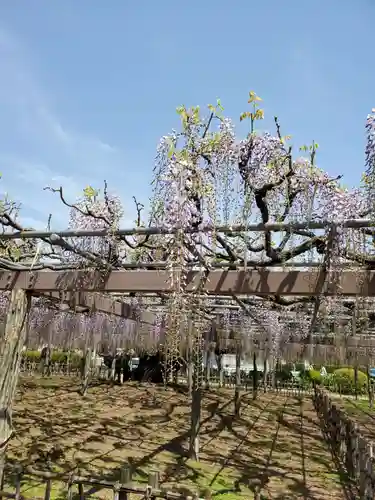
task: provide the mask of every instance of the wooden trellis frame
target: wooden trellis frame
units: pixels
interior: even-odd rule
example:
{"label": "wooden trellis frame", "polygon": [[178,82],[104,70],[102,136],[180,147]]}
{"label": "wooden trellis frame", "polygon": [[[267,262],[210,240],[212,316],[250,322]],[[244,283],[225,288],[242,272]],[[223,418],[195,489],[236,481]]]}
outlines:
{"label": "wooden trellis frame", "polygon": [[[304,271],[298,270],[276,271],[268,269],[240,269],[236,270],[214,270],[210,272],[205,280],[204,287],[205,292],[215,296],[252,295],[315,296],[319,295],[332,296],[362,296],[375,297],[375,271],[363,270],[343,270],[340,274],[340,283],[329,283],[325,277],[324,271],[316,270]],[[167,293],[172,291],[169,282],[169,270],[155,271],[151,270],[131,271],[116,270],[105,274],[100,271],[0,271],[0,290],[22,289],[29,292],[45,293],[50,292],[114,292],[121,293],[134,292],[138,293],[153,292]],[[197,271],[191,271],[187,273],[185,292],[190,293],[195,291],[201,279],[201,273]],[[320,279],[324,276],[323,285]]]}
{"label": "wooden trellis frame", "polygon": [[67,305],[72,310],[76,310],[76,312],[86,312],[94,310],[131,320],[136,320],[143,324],[153,325],[157,316],[153,313],[145,310],[137,311],[135,307],[130,304],[120,301],[118,297],[112,297],[107,295],[83,292],[81,291],[63,291],[52,291],[40,293],[33,291],[33,296],[42,296],[47,297],[53,300]]}

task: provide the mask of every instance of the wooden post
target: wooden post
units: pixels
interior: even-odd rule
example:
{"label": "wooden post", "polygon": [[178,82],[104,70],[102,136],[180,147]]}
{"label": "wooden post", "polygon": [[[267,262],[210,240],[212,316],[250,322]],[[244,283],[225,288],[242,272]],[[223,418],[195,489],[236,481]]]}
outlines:
{"label": "wooden post", "polygon": [[67,484],[67,500],[72,500],[73,496],[73,491],[74,481],[75,477],[74,474],[69,474],[69,478]]}
{"label": "wooden post", "polygon": [[85,499],[85,495],[84,488],[83,484],[79,482],[78,485],[78,492],[79,500],[83,500]]}
{"label": "wooden post", "polygon": [[277,374],[279,370],[279,358],[277,357],[273,357],[272,376],[272,389],[275,390],[277,389]]}
{"label": "wooden post", "polygon": [[[17,500],[20,498],[21,494],[21,490],[22,474],[23,473],[22,468],[20,465],[18,465],[15,470],[16,476],[16,486],[15,484],[16,489],[15,493],[16,497],[16,500]],[[1,489],[3,490],[3,486]]]}
{"label": "wooden post", "polygon": [[44,500],[50,500],[51,496],[52,484],[50,483],[52,483],[51,479],[48,478],[46,481],[46,487],[45,491]]}
{"label": "wooden post", "polygon": [[217,366],[218,368],[219,382],[219,386],[221,389],[224,385],[224,380],[223,361],[223,355],[220,349],[218,349],[219,353],[216,357]]}
{"label": "wooden post", "polygon": [[[125,466],[121,468],[120,477],[120,481],[121,485],[128,485],[131,481],[131,469],[129,466]],[[128,500],[128,493],[125,491],[121,491],[120,489],[119,496],[119,500]]]}
{"label": "wooden post", "polygon": [[18,379],[23,346],[26,338],[28,314],[30,309],[31,301],[31,296],[21,289],[12,290],[6,321],[5,333],[2,339],[0,339],[0,485],[2,483],[5,465],[5,460],[7,445],[12,435],[12,406],[16,391]]}
{"label": "wooden post", "polygon": [[[354,371],[355,399],[358,400],[358,360],[357,349],[355,352]],[[354,341],[357,331],[357,324],[358,308],[358,304],[356,303],[354,308],[352,320],[352,333],[353,339]],[[357,344],[357,342],[354,343]]]}
{"label": "wooden post", "polygon": [[48,377],[50,377],[52,373],[51,374],[52,366],[52,333],[53,323],[50,323],[48,327],[48,343],[46,359],[46,363],[45,372],[43,375],[45,375]]}
{"label": "wooden post", "polygon": [[265,357],[263,361],[263,388],[265,394],[267,391],[267,381],[268,373],[267,371],[268,365],[266,351],[264,353]]}
{"label": "wooden post", "polygon": [[192,397],[193,385],[194,360],[193,357],[193,339],[192,341],[193,327],[192,320],[189,316],[188,322],[187,343],[187,375],[188,395],[190,399]]}
{"label": "wooden post", "polygon": [[92,353],[91,348],[86,348],[85,357],[84,356],[83,376],[82,381],[81,392],[82,396],[86,396],[88,388],[90,377],[91,365],[91,361]]}
{"label": "wooden post", "polygon": [[156,470],[155,472],[150,472],[149,475],[148,480],[148,484],[150,496],[150,498],[154,499],[158,497],[156,497],[152,495],[153,490],[155,490],[159,489],[159,474]]}
{"label": "wooden post", "polygon": [[200,340],[200,336],[197,332],[194,336],[194,343],[195,347],[194,352],[194,362],[193,385],[191,404],[191,422],[190,433],[189,454],[191,459],[198,461],[199,459],[199,436],[201,416],[201,412],[202,390],[201,386],[202,382],[202,346]]}
{"label": "wooden post", "polygon": [[371,382],[371,378],[370,365],[371,361],[369,359],[367,366],[367,388],[369,403],[369,408],[372,409],[374,401],[373,400],[373,387]]}
{"label": "wooden post", "polygon": [[199,461],[199,431],[200,427],[201,407],[201,395],[202,397],[201,387],[196,385],[194,382],[191,405],[191,430],[189,451],[190,457],[194,460]]}
{"label": "wooden post", "polygon": [[210,385],[211,371],[210,362],[211,364],[211,352],[212,354],[211,346],[209,346],[206,350],[206,357],[205,362],[206,360],[205,369],[205,387],[208,391]]}
{"label": "wooden post", "polygon": [[[257,400],[258,383],[258,379],[257,362],[257,358],[256,351],[254,350],[253,357],[253,400]],[[257,348],[254,345],[254,349]]]}
{"label": "wooden post", "polygon": [[240,417],[241,394],[241,360],[242,348],[241,339],[237,337],[236,342],[236,367],[235,365],[236,373],[235,391],[234,406],[234,413],[236,417]]}
{"label": "wooden post", "polygon": [[113,356],[114,356],[112,361],[111,366],[109,373],[109,380],[114,383],[115,379],[115,371],[116,357],[114,353]]}

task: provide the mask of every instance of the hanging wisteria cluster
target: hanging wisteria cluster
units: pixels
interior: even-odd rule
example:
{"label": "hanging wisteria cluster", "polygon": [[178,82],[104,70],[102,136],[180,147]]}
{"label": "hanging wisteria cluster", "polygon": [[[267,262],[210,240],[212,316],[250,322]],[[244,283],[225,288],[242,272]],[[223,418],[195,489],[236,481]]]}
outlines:
{"label": "hanging wisteria cluster", "polygon": [[[355,247],[363,243],[362,233],[356,230],[340,228],[340,223],[343,219],[368,217],[373,211],[364,188],[348,189],[341,184],[341,176],[332,177],[316,165],[318,145],[314,142],[309,146],[301,146],[299,155],[294,159],[288,136],[282,137],[279,121],[275,118],[276,134],[257,133],[255,125],[263,116],[258,103],[262,100],[251,91],[249,101],[256,113],[244,113],[241,118],[251,119],[251,131],[245,139],[236,140],[233,123],[222,115],[222,105],[210,106],[208,117],[201,116],[199,107],[188,109],[182,107],[178,109],[182,123],[182,130],[163,137],[158,148],[155,171],[154,218],[168,225],[175,221],[177,211],[180,225],[184,228],[211,225],[260,222],[326,221],[337,224],[335,251],[332,255],[332,263],[346,259],[356,262],[363,260],[363,255]],[[274,232],[220,236],[204,251],[205,262],[216,260],[241,262],[245,258],[249,264],[281,264],[313,252],[316,257],[325,253],[328,233],[304,230],[286,233]],[[367,121],[368,138],[367,165],[372,161],[371,152],[374,148],[373,114]],[[190,253],[188,257],[192,260],[197,257]],[[371,253],[372,244],[365,248]]]}
{"label": "hanging wisteria cluster", "polygon": [[[159,334],[153,338],[148,336],[148,332],[143,332],[146,338],[141,338],[142,334],[137,327],[136,321],[100,312],[95,312],[90,314],[73,312],[68,310],[60,311],[57,304],[50,304],[46,298],[32,298],[32,305],[28,325],[27,345],[31,348],[39,348],[48,342],[55,347],[64,349],[83,348],[88,340],[90,345],[95,344],[112,343],[115,337],[117,347],[130,347],[134,349],[142,343],[147,347],[154,348],[159,342]],[[10,293],[4,291],[0,296],[0,324],[5,324],[5,317],[9,306]]]}
{"label": "hanging wisteria cluster", "polygon": [[[121,220],[124,214],[122,204],[120,199],[117,195],[109,194],[105,190],[104,195],[101,196],[99,191],[91,188],[86,188],[83,193],[83,197],[70,207],[69,229],[85,229],[102,230],[106,229],[114,231],[119,228]],[[109,262],[113,262],[120,257],[120,251],[123,258],[126,254],[123,242],[117,241],[113,236],[109,235],[108,237],[87,237],[78,239],[76,243],[80,249],[91,254],[107,258]],[[81,261],[83,257],[77,256]]]}
{"label": "hanging wisteria cluster", "polygon": [[365,157],[366,173],[364,178],[369,198],[369,201],[373,207],[375,200],[375,109],[373,109],[371,114],[368,115],[366,123],[366,142]]}
{"label": "hanging wisteria cluster", "polygon": [[[336,258],[363,263],[364,258],[373,252],[372,235],[368,233],[364,253],[354,247],[363,246],[362,232],[350,229],[340,230],[340,222],[345,218],[373,217],[373,208],[366,187],[351,189],[342,186],[341,176],[333,177],[318,167],[318,145],[314,142],[310,145],[302,145],[297,152],[290,146],[290,137],[282,135],[279,121],[275,117],[275,133],[257,132],[257,122],[265,116],[260,107],[261,99],[253,92],[249,93],[250,110],[241,115],[241,121],[249,120],[250,132],[243,138],[236,137],[234,124],[224,113],[221,103],[210,105],[206,117],[199,107],[188,109],[182,106],[178,110],[182,125],[181,130],[162,137],[157,151],[153,182],[153,196],[149,218],[151,224],[169,228],[177,223],[183,229],[198,229],[209,224],[214,229],[204,237],[202,251],[196,252],[197,237],[185,234],[181,258],[191,263],[232,262],[254,265],[274,265],[325,254],[327,233],[317,231],[271,231],[262,233],[218,234],[214,228],[222,224],[251,223],[258,222],[329,221],[339,226],[336,235]],[[120,268],[130,261],[166,260],[170,256],[169,247],[172,236],[121,237],[109,236],[62,239],[55,237],[43,241],[41,249],[20,248],[13,256],[11,251],[5,258],[16,268],[33,264],[35,269],[47,266],[46,257],[50,268],[64,268],[82,266]],[[110,233],[120,226],[124,211],[119,196],[109,192],[105,182],[103,190],[87,187],[76,202],[67,202],[62,188],[46,188],[58,195],[69,212],[69,228],[74,229],[107,229]],[[366,175],[364,179],[369,187],[374,160],[374,113],[367,118]],[[5,230],[22,230],[15,207],[4,200],[1,222]],[[137,212],[135,219],[138,226],[147,224],[141,217],[143,205],[134,200]]]}

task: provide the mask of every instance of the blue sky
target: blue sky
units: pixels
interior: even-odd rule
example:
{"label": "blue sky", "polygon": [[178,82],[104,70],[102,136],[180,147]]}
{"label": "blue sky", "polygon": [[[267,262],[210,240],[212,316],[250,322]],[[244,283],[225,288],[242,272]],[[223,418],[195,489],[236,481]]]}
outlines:
{"label": "blue sky", "polygon": [[109,0],[68,0],[52,2],[48,0],[2,0],[0,8],[0,170],[3,176],[0,190],[21,201],[24,223],[39,228],[45,227],[49,213],[53,213],[53,226],[60,229],[66,225],[68,213],[51,193],[43,191],[43,187],[63,185],[68,199],[73,200],[88,183],[99,187],[105,178],[111,189],[121,195],[126,211],[124,224],[129,225],[134,216],[132,195],[147,203],[156,147],[159,137],[179,125],[175,109],[180,104],[204,106],[220,97],[226,113],[237,121],[241,112],[245,110],[248,91],[252,89],[263,97],[266,119],[261,128],[271,129],[274,113],[280,118],[284,134],[291,134],[296,146],[315,140],[321,145],[317,163],[333,175],[343,173],[346,185],[358,184],[364,161],[364,120],[375,104],[375,71],[373,61],[373,28],[375,20],[375,0],[284,1],[214,0],[179,2],[168,0]]}

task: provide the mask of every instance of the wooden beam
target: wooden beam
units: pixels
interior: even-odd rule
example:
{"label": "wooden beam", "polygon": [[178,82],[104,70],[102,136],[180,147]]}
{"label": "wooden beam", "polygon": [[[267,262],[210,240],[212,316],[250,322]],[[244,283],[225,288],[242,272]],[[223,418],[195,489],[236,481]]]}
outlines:
{"label": "wooden beam", "polygon": [[138,313],[137,308],[127,303],[121,302],[117,296],[116,298],[96,293],[88,293],[84,291],[58,291],[42,292],[38,291],[33,293],[34,296],[41,296],[49,298],[54,301],[66,304],[73,310],[77,310],[77,312],[94,311],[105,313],[131,320],[136,321],[150,325],[154,325],[156,318],[156,314],[150,311],[143,310]]}
{"label": "wooden beam", "polygon": [[[233,271],[217,270],[210,272],[204,284],[204,288],[208,294],[229,296],[233,293],[247,295],[275,295],[308,296],[320,294],[334,296],[375,296],[375,271],[359,270],[351,271],[345,269],[341,272],[339,285],[325,282],[319,291],[317,285],[321,274],[321,270],[301,271],[296,270],[280,271],[274,271],[269,269],[247,270],[242,270]],[[16,272],[0,271],[0,290],[10,290],[19,288],[31,291],[47,292],[58,291],[82,291],[123,292],[158,292],[167,293],[171,291],[169,284],[169,271],[156,271],[152,270],[134,271],[115,271],[105,274],[99,271],[44,271],[34,272],[24,271]],[[190,271],[187,275],[186,292],[192,292],[196,290],[201,278],[201,273],[197,271]]]}

